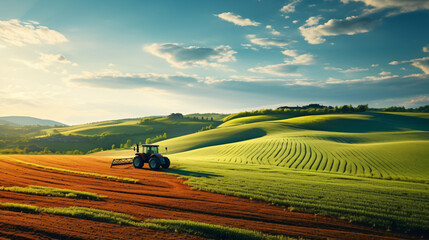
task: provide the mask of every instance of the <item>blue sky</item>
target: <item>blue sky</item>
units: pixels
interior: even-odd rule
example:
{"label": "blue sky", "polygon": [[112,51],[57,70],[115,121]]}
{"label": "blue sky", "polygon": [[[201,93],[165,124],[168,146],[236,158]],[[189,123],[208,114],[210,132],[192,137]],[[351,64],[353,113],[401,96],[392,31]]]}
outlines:
{"label": "blue sky", "polygon": [[304,0],[216,1],[4,1],[0,3],[0,107],[2,116],[23,115],[56,120],[69,124],[74,124],[113,119],[168,114],[172,112],[220,112],[227,113],[245,110],[314,103],[330,105],[356,104],[368,104],[374,108],[395,105],[414,107],[429,104],[429,0],[340,0],[308,1]]}

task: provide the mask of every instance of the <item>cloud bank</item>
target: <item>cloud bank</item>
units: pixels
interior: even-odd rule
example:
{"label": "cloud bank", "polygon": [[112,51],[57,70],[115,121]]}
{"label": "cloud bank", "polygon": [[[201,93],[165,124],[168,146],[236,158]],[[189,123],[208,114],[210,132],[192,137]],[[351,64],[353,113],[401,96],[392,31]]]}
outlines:
{"label": "cloud bank", "polygon": [[32,21],[25,22],[17,19],[12,19],[7,21],[0,21],[0,46],[24,46],[34,44],[55,44],[65,42],[69,41],[65,36],[60,33],[45,26],[40,25],[38,22]]}
{"label": "cloud bank", "polygon": [[116,70],[107,69],[102,71],[94,72],[85,71],[80,74],[70,75],[65,80],[74,84],[98,88],[121,89],[130,89],[150,87],[170,88],[180,86],[188,86],[199,81],[197,77],[189,75],[180,74],[174,75],[150,73],[123,73]]}
{"label": "cloud bank", "polygon": [[411,63],[411,65],[417,68],[418,68],[424,72],[424,74],[429,74],[429,57],[424,57],[422,58],[414,59],[403,61],[393,61],[388,64],[393,65],[397,65],[407,63]]}
{"label": "cloud bank", "polygon": [[143,47],[143,50],[152,54],[156,56],[164,59],[168,62],[173,66],[179,68],[199,67],[203,66],[218,67],[225,67],[220,63],[231,62],[237,61],[234,56],[236,52],[232,50],[230,46],[226,46],[222,45],[215,48],[211,48],[192,46],[187,47],[182,45],[178,43],[165,43],[161,44],[155,43]]}
{"label": "cloud bank", "polygon": [[331,19],[324,24],[312,26],[312,25],[317,24],[320,19],[314,19],[314,17],[309,18],[306,24],[300,27],[299,28],[301,34],[308,43],[313,44],[320,44],[326,41],[325,36],[349,35],[353,35],[361,33],[367,33],[379,24],[380,20],[376,19],[366,16],[352,16],[344,19]]}
{"label": "cloud bank", "polygon": [[402,13],[411,12],[421,10],[428,10],[429,8],[429,1],[425,0],[340,0],[344,3],[355,2],[361,2],[365,4],[366,6],[370,6],[375,8],[378,9],[395,8],[399,9],[401,14]]}
{"label": "cloud bank", "polygon": [[235,25],[242,26],[259,26],[260,24],[259,22],[253,21],[248,18],[243,18],[239,15],[237,15],[231,12],[226,12],[219,14],[215,15],[223,20],[234,23]]}

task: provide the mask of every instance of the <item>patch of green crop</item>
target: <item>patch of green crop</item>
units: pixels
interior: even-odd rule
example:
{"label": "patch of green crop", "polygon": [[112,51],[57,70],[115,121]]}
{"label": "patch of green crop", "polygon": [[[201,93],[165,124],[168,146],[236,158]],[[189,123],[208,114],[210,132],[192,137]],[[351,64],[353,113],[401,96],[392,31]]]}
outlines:
{"label": "patch of green crop", "polygon": [[5,158],[5,159],[27,165],[39,168],[50,170],[54,170],[54,171],[70,173],[80,175],[92,177],[107,179],[107,180],[114,181],[130,183],[138,183],[139,181],[140,180],[129,178],[125,178],[114,176],[102,174],[87,172],[71,170],[61,168],[46,166],[38,164],[27,162],[17,159],[9,157],[7,158]]}
{"label": "patch of green crop", "polygon": [[54,188],[50,187],[39,186],[29,185],[31,186],[23,187],[16,186],[10,187],[6,187],[0,186],[0,191],[7,191],[21,193],[36,195],[42,196],[63,197],[79,199],[97,200],[101,200],[107,197],[106,196],[100,195],[93,193],[82,191],[78,191],[67,189]]}
{"label": "patch of green crop", "polygon": [[283,167],[246,164],[238,164],[204,160],[196,161],[171,156],[180,168],[166,170],[180,177],[188,179],[185,183],[195,189],[263,201],[276,205],[285,207],[291,210],[341,218],[362,224],[386,230],[387,229],[400,232],[427,235],[429,231],[429,185],[421,183],[358,177],[341,174],[337,174],[287,169]]}
{"label": "patch of green crop", "polygon": [[155,224],[154,230],[163,229],[172,232],[177,232],[189,234],[211,239],[244,239],[248,240],[259,239],[295,239],[290,237],[282,236],[272,236],[264,234],[260,232],[243,229],[226,227],[224,226],[209,224],[200,222],[190,221],[177,220],[161,219],[150,219],[152,220],[145,221],[144,224]]}
{"label": "patch of green crop", "polygon": [[22,212],[35,214],[44,213],[83,219],[138,227],[173,232],[177,232],[186,234],[199,236],[212,239],[235,239],[237,240],[244,239],[293,239],[285,236],[277,236],[267,235],[260,232],[236,228],[232,228],[223,226],[191,221],[160,219],[152,219],[144,221],[138,221],[133,217],[126,214],[92,208],[78,207],[59,208],[39,207],[31,205],[11,203],[0,203],[0,208],[12,211]]}

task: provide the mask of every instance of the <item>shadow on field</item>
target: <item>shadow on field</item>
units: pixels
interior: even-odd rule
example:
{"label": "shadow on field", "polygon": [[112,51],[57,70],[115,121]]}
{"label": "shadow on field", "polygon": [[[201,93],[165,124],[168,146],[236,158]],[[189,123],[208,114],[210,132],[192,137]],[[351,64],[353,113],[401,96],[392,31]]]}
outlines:
{"label": "shadow on field", "polygon": [[220,177],[220,175],[213,174],[207,173],[197,172],[184,170],[178,169],[167,169],[166,172],[180,175],[184,176],[197,177],[203,177],[207,178],[216,177]]}

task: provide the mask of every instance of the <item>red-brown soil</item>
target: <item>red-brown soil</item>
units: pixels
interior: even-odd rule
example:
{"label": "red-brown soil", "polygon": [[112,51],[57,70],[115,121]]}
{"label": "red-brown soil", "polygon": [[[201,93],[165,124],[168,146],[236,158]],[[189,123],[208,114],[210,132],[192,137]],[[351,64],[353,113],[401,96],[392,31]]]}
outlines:
{"label": "red-brown soil", "polygon": [[[0,155],[0,186],[21,186],[36,185],[86,191],[108,196],[104,201],[81,200],[57,197],[38,196],[4,191],[0,191],[0,202],[8,202],[30,204],[45,207],[64,207],[75,206],[90,207],[129,214],[140,220],[155,218],[189,220],[260,231],[268,234],[320,239],[401,239],[410,237],[357,225],[343,220],[289,211],[284,208],[246,199],[193,190],[179,179],[162,171],[153,171],[146,169],[135,169],[130,165],[110,168],[110,159],[101,157],[87,156],[41,155],[36,156],[28,155]],[[13,239],[147,239],[202,239],[198,237],[183,234],[164,232],[80,219],[44,214],[29,214],[0,210],[0,238]],[[42,169],[14,162],[13,158],[38,164],[66,169],[140,179],[140,184],[121,183],[103,179]]]}

